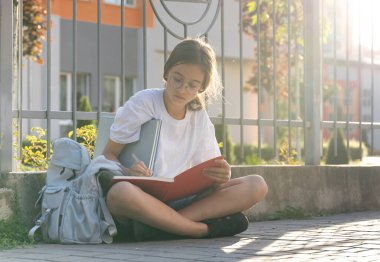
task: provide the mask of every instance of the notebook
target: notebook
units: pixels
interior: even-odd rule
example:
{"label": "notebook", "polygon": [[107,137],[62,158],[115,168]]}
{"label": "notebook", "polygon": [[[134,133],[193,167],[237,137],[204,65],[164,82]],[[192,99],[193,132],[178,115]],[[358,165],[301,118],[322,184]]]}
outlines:
{"label": "notebook", "polygon": [[136,158],[144,162],[147,168],[153,171],[154,169],[154,165],[157,149],[161,127],[161,120],[156,119],[152,119],[145,123],[141,127],[140,136],[140,140],[125,145],[122,151],[119,156],[120,163],[127,167],[132,167],[136,161]]}
{"label": "notebook", "polygon": [[[147,167],[153,171],[154,169],[154,162],[157,150],[162,121],[157,119],[152,119],[145,123],[141,127],[140,136],[139,140],[129,144],[126,144],[123,149],[119,156],[119,160],[123,165],[127,167],[131,167],[134,163],[135,159],[132,155],[143,161]],[[98,130],[97,140],[95,146],[94,157],[101,155],[104,148],[108,141],[110,134],[110,128],[114,120],[114,116],[110,116],[101,116],[99,121]]]}

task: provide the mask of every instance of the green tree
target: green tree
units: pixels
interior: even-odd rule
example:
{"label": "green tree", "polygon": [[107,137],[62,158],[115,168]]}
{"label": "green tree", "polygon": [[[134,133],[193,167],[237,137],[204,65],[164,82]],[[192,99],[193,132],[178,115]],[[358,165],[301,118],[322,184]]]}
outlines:
{"label": "green tree", "polygon": [[[288,31],[288,10],[287,1],[259,0],[259,6],[256,0],[245,1],[243,8],[243,27],[244,33],[252,37],[260,45],[255,45],[254,50],[254,54],[256,59],[260,53],[260,60],[252,66],[252,75],[246,84],[245,91],[258,92],[258,84],[260,79],[261,85],[268,95],[273,95],[275,88],[279,96],[285,98],[289,95],[288,88],[288,64],[295,70],[301,69],[303,57],[303,11],[302,0],[291,1],[290,12],[290,35]],[[260,76],[257,74],[258,70],[258,66],[260,66]],[[276,75],[276,82],[273,82]],[[303,79],[300,76],[298,80]]]}
{"label": "green tree", "polygon": [[326,158],[326,164],[336,165],[341,164],[348,164],[349,162],[349,157],[347,148],[343,136],[342,131],[340,128],[336,131],[338,132],[333,132],[333,136],[331,138],[329,142]]}

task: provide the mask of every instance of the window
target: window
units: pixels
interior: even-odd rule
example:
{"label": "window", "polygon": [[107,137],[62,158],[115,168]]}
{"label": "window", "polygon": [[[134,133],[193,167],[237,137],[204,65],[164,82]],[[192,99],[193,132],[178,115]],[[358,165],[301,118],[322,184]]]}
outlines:
{"label": "window", "polygon": [[[71,73],[62,73],[60,74],[59,107],[59,111],[72,111],[72,77]],[[81,96],[86,96],[90,97],[90,92],[89,94],[90,88],[90,75],[83,73],[78,73],[76,79],[77,99],[78,102]],[[60,136],[66,136],[70,126],[72,126],[72,120],[59,120],[60,132]]]}
{"label": "window", "polygon": [[[72,109],[72,77],[70,73],[61,73],[60,76],[60,103],[59,107],[61,111],[71,111]],[[90,75],[88,74],[82,73],[78,73],[77,76],[76,80],[77,98],[78,102],[81,96],[88,96],[89,98],[90,84]]]}
{"label": "window", "polygon": [[[109,4],[117,5],[121,5],[121,0],[104,0],[104,3]],[[135,5],[135,0],[124,0],[124,5],[130,7],[134,7]]]}
{"label": "window", "polygon": [[115,112],[117,107],[120,106],[118,105],[120,104],[115,102],[120,100],[120,82],[118,77],[114,77],[108,76],[104,78],[104,82],[102,98],[102,111],[107,112]]}
{"label": "window", "polygon": [[122,95],[121,82],[119,77],[115,76],[107,76],[104,78],[104,82],[102,98],[102,111],[107,112],[115,112],[118,107],[122,106],[128,97],[132,96],[135,90],[135,78],[126,78],[125,83],[125,87],[124,94],[127,98],[123,98]]}

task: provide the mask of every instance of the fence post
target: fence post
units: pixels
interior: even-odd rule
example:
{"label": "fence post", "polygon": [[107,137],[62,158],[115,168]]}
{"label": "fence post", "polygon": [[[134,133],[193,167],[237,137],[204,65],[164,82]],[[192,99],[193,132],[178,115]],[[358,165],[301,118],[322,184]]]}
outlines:
{"label": "fence post", "polygon": [[12,66],[13,68],[12,57],[13,53],[12,49],[13,45],[13,1],[5,0],[0,0],[0,172],[3,173],[8,172],[12,170],[12,95],[13,73]]}
{"label": "fence post", "polygon": [[320,165],[321,147],[321,94],[322,72],[322,31],[321,0],[312,1],[308,0],[303,0],[304,16],[304,53],[305,51],[304,67],[305,108],[304,131],[305,165]]}

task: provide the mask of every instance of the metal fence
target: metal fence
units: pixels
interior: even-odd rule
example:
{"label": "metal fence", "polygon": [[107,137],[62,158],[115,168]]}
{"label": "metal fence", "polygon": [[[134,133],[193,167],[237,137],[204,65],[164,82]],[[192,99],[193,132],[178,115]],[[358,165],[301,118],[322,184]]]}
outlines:
{"label": "metal fence", "polygon": [[[148,88],[149,69],[152,40],[151,34],[152,28],[160,27],[163,47],[163,62],[167,59],[172,43],[190,36],[201,36],[215,44],[219,62],[222,81],[226,87],[222,95],[229,101],[229,94],[238,93],[231,105],[223,101],[216,106],[220,115],[211,115],[212,121],[222,127],[222,141],[227,145],[229,127],[239,128],[237,144],[244,145],[246,132],[254,132],[258,135],[255,143],[257,158],[262,158],[263,146],[269,144],[273,160],[283,157],[293,158],[307,165],[319,165],[321,160],[323,142],[341,129],[345,132],[347,147],[352,139],[358,140],[360,151],[365,143],[369,146],[371,155],[376,151],[377,131],[380,127],[379,119],[374,118],[378,109],[375,102],[380,73],[378,62],[380,51],[374,32],[374,8],[366,9],[372,18],[369,32],[370,46],[364,49],[362,29],[369,26],[363,24],[363,14],[351,7],[352,1],[347,0],[319,1],[274,0],[262,1],[185,0],[135,1],[89,1],[96,4],[96,54],[93,58],[96,63],[96,85],[90,88],[96,89],[96,111],[88,112],[78,111],[77,104],[79,43],[82,35],[78,34],[78,25],[82,18],[78,18],[78,7],[83,1],[61,1],[71,3],[70,36],[71,58],[71,110],[62,111],[53,109],[51,98],[57,88],[52,83],[52,26],[52,0],[46,0],[46,31],[44,75],[45,101],[46,108],[39,110],[25,109],[23,70],[24,66],[22,43],[23,22],[23,1],[0,0],[0,80],[1,86],[0,125],[1,137],[0,168],[3,173],[14,169],[15,158],[19,157],[19,150],[15,149],[14,144],[22,145],[24,120],[37,119],[43,120],[48,142],[52,140],[52,124],[56,120],[71,120],[74,138],[78,120],[98,120],[102,113],[104,64],[102,40],[105,34],[103,9],[107,3],[120,11],[119,39],[121,99],[127,99],[128,46],[130,30],[124,26],[128,8],[138,8],[141,20],[137,30],[137,47],[141,53],[138,57],[140,72],[137,82],[139,87]],[[178,17],[177,8],[185,9],[197,5],[197,19],[188,20]],[[231,43],[226,25],[234,22],[237,37],[233,42],[238,54],[231,58]],[[227,64],[234,63],[238,80],[232,84],[225,80],[231,73]],[[248,34],[253,43],[250,48],[256,50],[250,58],[244,52]],[[374,5],[375,1],[355,1],[355,7],[364,7]],[[253,67],[251,84],[245,70],[247,59]],[[252,117],[247,117],[247,103],[252,103],[257,113]],[[240,146],[239,155],[242,160],[247,153],[244,146]],[[239,108],[237,117],[228,112],[231,107]],[[237,21],[226,21],[226,16],[232,12]],[[363,106],[363,92],[368,93],[369,102]],[[350,23],[353,14],[359,19],[356,26]],[[245,99],[247,92],[254,95],[255,99],[251,101]],[[354,38],[358,40],[356,54],[352,45]],[[285,140],[287,146],[285,152],[281,152]],[[150,26],[149,14],[155,19]],[[351,112],[354,103],[358,112]],[[228,147],[224,146],[223,153],[227,154]],[[367,110],[366,120],[362,117]],[[176,23],[177,27],[173,28],[171,23]],[[50,143],[48,143],[48,156],[50,151]],[[343,18],[337,22],[336,16]],[[292,155],[296,149],[297,157]],[[191,30],[198,25],[202,27]],[[363,133],[367,136],[364,142]],[[272,39],[269,46],[267,40]]]}

